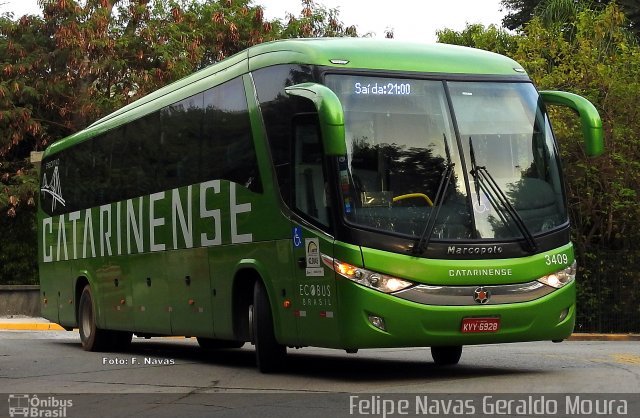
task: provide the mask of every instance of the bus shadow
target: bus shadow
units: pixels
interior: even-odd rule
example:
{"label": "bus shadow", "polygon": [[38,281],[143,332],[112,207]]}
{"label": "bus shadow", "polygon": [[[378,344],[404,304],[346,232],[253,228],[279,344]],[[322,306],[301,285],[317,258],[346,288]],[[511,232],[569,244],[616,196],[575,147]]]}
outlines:
{"label": "bus shadow", "polygon": [[300,376],[313,376],[317,378],[336,379],[353,382],[423,382],[427,379],[435,381],[447,379],[467,379],[477,377],[483,378],[535,373],[540,372],[534,370],[509,368],[497,366],[490,366],[465,363],[463,358],[459,364],[454,366],[439,366],[434,364],[430,357],[429,349],[424,349],[424,360],[410,359],[403,359],[401,353],[395,352],[391,353],[385,358],[362,356],[347,354],[342,356],[318,354],[294,353],[288,356],[288,361],[283,373]]}
{"label": "bus shadow", "polygon": [[[545,370],[533,369],[515,365],[508,367],[497,364],[474,364],[473,355],[465,361],[465,352],[457,366],[437,366],[431,360],[429,348],[419,350],[424,359],[404,358],[406,351],[388,351],[383,359],[378,352],[374,358],[364,350],[357,354],[347,354],[338,350],[328,350],[324,352],[306,352],[302,350],[289,349],[285,364],[278,376],[309,377],[317,379],[338,380],[349,382],[408,382],[417,381],[425,383],[425,379],[433,381],[451,379],[455,380],[519,375],[543,374]],[[159,339],[144,340],[136,339],[125,353],[140,357],[140,364],[144,364],[144,359],[172,359],[183,362],[191,362],[238,369],[254,370],[258,374],[253,346],[248,343],[241,349],[204,350],[199,348],[195,340]],[[74,342],[66,342],[62,344],[78,344]]]}

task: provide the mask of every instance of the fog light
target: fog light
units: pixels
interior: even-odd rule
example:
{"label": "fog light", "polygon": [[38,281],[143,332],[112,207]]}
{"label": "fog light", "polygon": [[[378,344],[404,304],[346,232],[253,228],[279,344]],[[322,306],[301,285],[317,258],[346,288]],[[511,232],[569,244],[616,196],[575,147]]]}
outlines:
{"label": "fog light", "polygon": [[565,308],[560,314],[559,318],[559,322],[561,322],[567,317],[569,312],[569,308]]}
{"label": "fog light", "polygon": [[386,331],[385,323],[383,318],[378,316],[373,315],[369,315],[368,318],[369,322],[375,327],[381,330]]}

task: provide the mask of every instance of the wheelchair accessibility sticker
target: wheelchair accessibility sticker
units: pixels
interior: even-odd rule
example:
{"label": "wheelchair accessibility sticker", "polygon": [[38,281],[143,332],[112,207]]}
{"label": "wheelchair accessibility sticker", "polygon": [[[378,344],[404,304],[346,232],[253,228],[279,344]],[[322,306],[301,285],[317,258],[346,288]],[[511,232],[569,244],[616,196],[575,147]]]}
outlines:
{"label": "wheelchair accessibility sticker", "polygon": [[302,230],[300,226],[297,226],[293,228],[292,236],[293,244],[294,248],[298,248],[302,246]]}

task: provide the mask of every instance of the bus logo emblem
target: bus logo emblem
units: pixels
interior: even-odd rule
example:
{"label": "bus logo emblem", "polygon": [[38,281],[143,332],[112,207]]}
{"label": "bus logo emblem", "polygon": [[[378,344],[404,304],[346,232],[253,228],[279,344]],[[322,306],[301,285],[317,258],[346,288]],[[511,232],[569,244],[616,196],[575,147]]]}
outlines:
{"label": "bus logo emblem", "polygon": [[488,303],[491,297],[491,294],[489,290],[487,290],[483,287],[478,287],[474,292],[474,301],[479,304],[484,304]]}
{"label": "bus logo emblem", "polygon": [[52,197],[51,206],[51,210],[54,211],[56,207],[56,203],[60,203],[62,206],[66,206],[65,201],[62,195],[61,187],[59,170],[59,166],[56,165],[53,171],[51,180],[48,183],[46,172],[43,176],[42,184],[41,189],[41,193],[48,193]]}

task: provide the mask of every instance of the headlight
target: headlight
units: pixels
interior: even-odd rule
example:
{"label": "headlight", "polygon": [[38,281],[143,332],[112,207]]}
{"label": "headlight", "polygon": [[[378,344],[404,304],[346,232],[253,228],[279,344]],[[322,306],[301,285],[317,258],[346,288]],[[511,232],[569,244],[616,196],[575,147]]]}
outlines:
{"label": "headlight", "polygon": [[538,279],[538,281],[554,288],[559,289],[572,282],[575,278],[577,267],[576,261],[574,261],[571,266],[569,266],[559,271],[542,277]]}
{"label": "headlight", "polygon": [[341,276],[365,286],[385,293],[393,293],[405,289],[414,285],[412,282],[391,276],[361,268],[352,265],[322,254],[322,258],[323,262]]}

